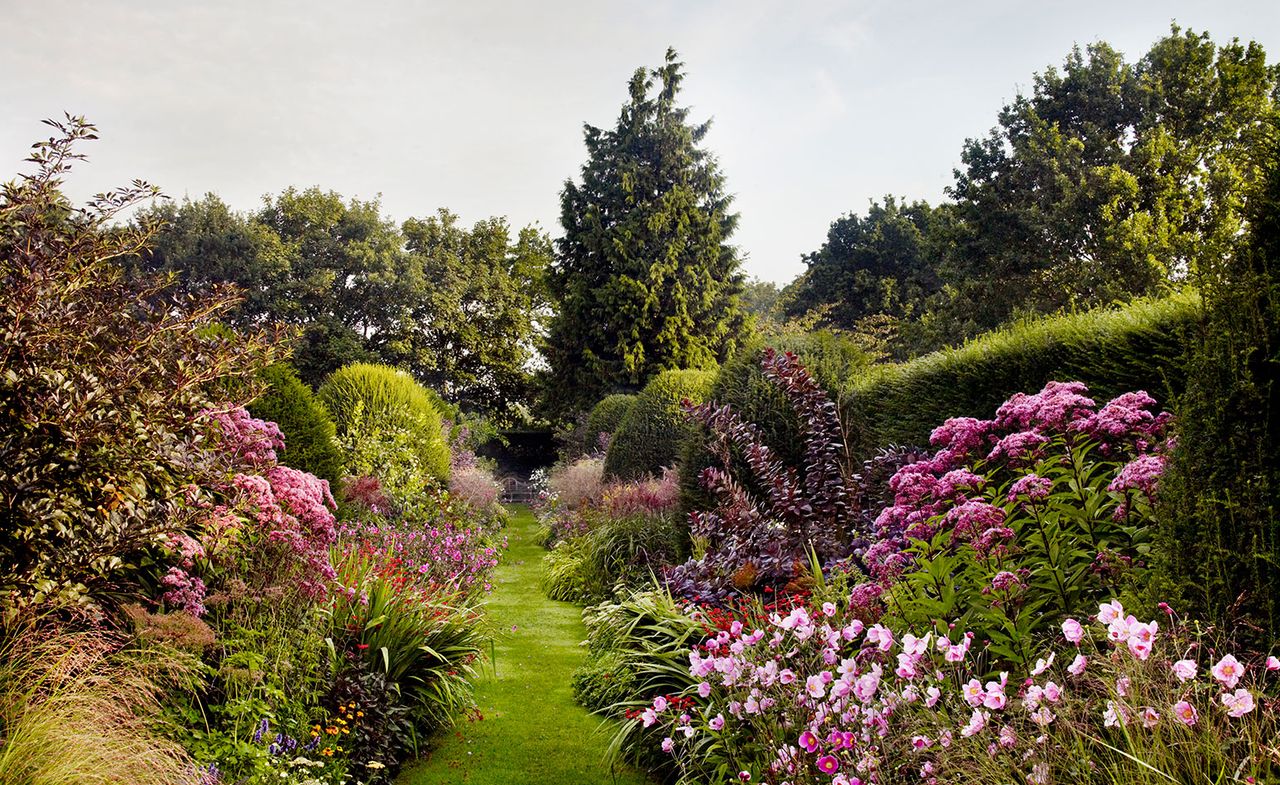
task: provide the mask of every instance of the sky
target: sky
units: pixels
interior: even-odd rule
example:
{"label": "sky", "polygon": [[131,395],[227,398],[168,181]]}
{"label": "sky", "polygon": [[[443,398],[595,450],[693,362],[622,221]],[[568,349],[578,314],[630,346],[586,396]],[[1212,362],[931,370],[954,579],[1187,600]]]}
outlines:
{"label": "sky", "polygon": [[668,46],[675,46],[687,68],[681,96],[693,120],[714,119],[705,144],[718,158],[741,218],[735,237],[747,274],[784,284],[804,269],[801,255],[819,248],[832,221],[887,194],[936,202],[944,198],[964,140],[987,133],[1003,105],[1032,86],[1032,75],[1064,60],[1073,45],[1106,41],[1135,61],[1176,22],[1224,42],[1234,37],[1261,42],[1271,62],[1280,61],[1280,3],[1273,0],[1070,2],[1017,0],[950,2],[699,0],[496,2],[204,0],[200,2],[97,0],[0,0],[0,180],[30,168],[21,162],[32,142],[48,135],[39,120],[71,111],[97,124],[101,138],[82,149],[91,158],[71,173],[65,190],[76,199],[142,178],[177,199],[215,193],[237,210],[256,210],[264,195],[315,185],[360,199],[380,198],[385,216],[399,221],[447,207],[468,223],[497,215],[559,234],[559,192],[585,161],[582,123],[606,127],[615,123],[635,68],[659,66]]}

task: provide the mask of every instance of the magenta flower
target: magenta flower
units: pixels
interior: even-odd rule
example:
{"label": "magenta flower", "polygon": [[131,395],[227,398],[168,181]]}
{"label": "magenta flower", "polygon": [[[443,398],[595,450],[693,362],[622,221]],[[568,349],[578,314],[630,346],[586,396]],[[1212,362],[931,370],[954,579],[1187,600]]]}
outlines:
{"label": "magenta flower", "polygon": [[816,752],[820,743],[819,737],[809,730],[805,730],[800,735],[798,741],[801,748],[810,753]]}
{"label": "magenta flower", "polygon": [[833,774],[839,771],[840,765],[838,759],[833,756],[828,754],[821,757],[816,761],[817,768],[824,774]]}

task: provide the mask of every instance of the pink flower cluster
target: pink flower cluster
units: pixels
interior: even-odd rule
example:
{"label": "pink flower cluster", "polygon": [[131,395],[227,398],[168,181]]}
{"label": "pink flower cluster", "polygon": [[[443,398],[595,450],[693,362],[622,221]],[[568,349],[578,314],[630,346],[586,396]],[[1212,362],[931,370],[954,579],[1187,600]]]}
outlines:
{"label": "pink flower cluster", "polygon": [[[943,531],[950,531],[952,546],[972,543],[981,556],[1000,555],[1015,533],[1006,522],[1008,512],[995,504],[1002,501],[1025,506],[1046,502],[1053,490],[1054,482],[1030,469],[1053,448],[1068,455],[1075,446],[1094,444],[1107,456],[1133,454],[1137,456],[1120,470],[1108,488],[1119,495],[1136,489],[1150,495],[1165,466],[1165,455],[1149,451],[1163,446],[1170,415],[1153,411],[1156,402],[1145,392],[1125,393],[1098,409],[1082,382],[1050,382],[1037,394],[1018,393],[1001,405],[992,421],[966,417],[949,419],[931,433],[931,443],[938,451],[929,458],[904,467],[889,480],[895,502],[880,513],[875,522],[877,542],[868,549],[863,561],[875,580],[890,583],[911,564],[900,552],[912,541],[926,541]],[[1011,483],[1003,501],[984,492],[997,471],[1009,472]],[[1117,516],[1129,510],[1127,497],[1116,504]]]}
{"label": "pink flower cluster", "polygon": [[220,432],[222,446],[229,449],[234,459],[257,468],[265,468],[275,464],[277,460],[276,451],[285,447],[283,434],[277,424],[252,417],[244,407],[236,407],[224,410],[207,410],[204,414],[216,423]]}
{"label": "pink flower cluster", "polygon": [[[1047,783],[1056,750],[1072,751],[1075,746],[1049,741],[1083,731],[1088,738],[1110,727],[1126,726],[1130,734],[1171,721],[1186,727],[1196,726],[1208,712],[1217,712],[1221,722],[1239,721],[1260,709],[1257,690],[1240,685],[1249,668],[1229,653],[1208,668],[1213,681],[1199,681],[1196,661],[1158,662],[1152,653],[1160,632],[1157,621],[1140,622],[1114,600],[1099,607],[1096,636],[1085,623],[1069,618],[1061,627],[1067,642],[1078,649],[1068,665],[1057,664],[1057,652],[1050,651],[1019,679],[1007,671],[984,677],[980,668],[988,653],[972,650],[973,636],[957,632],[900,635],[880,624],[870,626],[837,612],[796,607],[787,614],[773,613],[766,628],[750,630],[737,621],[689,652],[690,687],[677,702],[658,697],[637,716],[641,726],[666,730],[661,749],[680,758],[683,771],[744,771],[764,781],[786,785],[815,782],[849,785],[898,781],[896,774],[913,767],[925,783],[963,780],[975,755],[1001,759],[1030,783]],[[1260,669],[1271,675],[1280,670],[1280,661],[1272,655]],[[1169,640],[1169,652],[1186,651],[1186,640]],[[752,745],[715,741],[728,733]],[[1097,640],[1098,650],[1088,655],[1078,647]],[[752,757],[749,749],[765,749],[764,757]],[[1274,725],[1274,702],[1266,719]]]}

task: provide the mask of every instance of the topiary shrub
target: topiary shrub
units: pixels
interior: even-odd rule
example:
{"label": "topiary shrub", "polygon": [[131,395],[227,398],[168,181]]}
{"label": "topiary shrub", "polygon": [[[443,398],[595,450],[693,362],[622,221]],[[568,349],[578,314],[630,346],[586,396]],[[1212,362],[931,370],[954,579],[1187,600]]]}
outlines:
{"label": "topiary shrub", "polygon": [[[806,334],[782,336],[767,341],[759,339],[719,369],[708,400],[731,407],[743,420],[756,424],[764,442],[785,466],[802,467],[805,444],[801,422],[781,391],[765,377],[761,363],[767,343],[781,354],[791,352],[822,388],[834,399],[856,374],[870,366],[873,358],[853,341],[827,331]],[[712,509],[716,501],[699,485],[698,477],[702,470],[717,463],[708,446],[708,430],[700,426],[693,430],[683,444],[679,464],[682,510]]]}
{"label": "topiary shrub", "polygon": [[1204,314],[1193,333],[1185,394],[1176,401],[1176,446],[1160,493],[1158,549],[1159,580],[1153,585],[1152,598],[1168,599],[1266,649],[1280,637],[1280,508],[1280,364],[1276,363],[1280,345],[1280,133],[1276,132],[1259,149],[1267,176],[1249,196],[1250,233],[1241,248],[1220,258],[1202,260],[1197,282],[1204,293]]}
{"label": "topiary shrub", "polygon": [[942,350],[906,363],[878,366],[854,376],[844,392],[841,407],[851,453],[860,458],[870,457],[879,447],[893,443],[924,445],[936,424],[954,417],[983,417],[1017,391],[1040,389],[1049,381],[1068,379],[1084,382],[1097,398],[1109,398],[1131,390],[1146,390],[1159,400],[1170,400],[1185,384],[1184,355],[1188,332],[1198,316],[1200,298],[1191,292],[1168,298],[1138,301],[1122,307],[1035,320],[988,333],[955,349]]}
{"label": "topiary shrub", "polygon": [[596,448],[601,433],[612,435],[617,431],[628,412],[632,409],[637,399],[637,395],[620,393],[607,396],[595,405],[587,415],[585,436],[588,449]]}
{"label": "topiary shrub", "polygon": [[660,373],[645,386],[613,435],[605,460],[605,478],[627,481],[658,473],[677,462],[682,442],[693,429],[681,408],[681,400],[688,399],[695,403],[707,401],[715,377],[713,372],[696,370],[673,370]]}
{"label": "topiary shrub", "polygon": [[327,408],[301,380],[295,370],[289,364],[279,363],[260,371],[259,377],[267,384],[267,389],[247,408],[254,417],[277,424],[284,435],[285,447],[277,453],[277,460],[281,464],[313,474],[336,487],[342,470],[342,458],[336,442],[336,428]]}
{"label": "topiary shrub", "polygon": [[[442,429],[441,417],[434,402],[435,396],[406,373],[388,366],[355,362],[331,374],[319,390],[319,397],[332,414],[340,439],[350,439],[358,430],[361,443],[352,445],[372,453],[368,440],[385,441],[397,454],[384,469],[390,472],[401,473],[410,468],[434,480],[445,482],[449,475],[450,455]],[[344,468],[350,473],[360,474],[366,471],[356,471],[350,459]],[[407,460],[416,460],[417,467],[403,466]]]}

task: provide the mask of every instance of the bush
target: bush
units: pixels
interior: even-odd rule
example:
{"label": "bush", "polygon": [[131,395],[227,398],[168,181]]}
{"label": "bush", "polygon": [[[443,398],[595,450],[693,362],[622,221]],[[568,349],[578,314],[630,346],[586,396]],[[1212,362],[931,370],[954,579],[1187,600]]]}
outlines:
{"label": "bush", "polygon": [[1145,390],[1161,400],[1170,400],[1185,384],[1184,354],[1188,331],[1198,315],[1198,297],[1190,292],[1166,299],[1138,301],[1123,307],[1032,321],[983,335],[960,348],[940,351],[906,363],[876,367],[855,376],[841,402],[852,454],[864,458],[889,443],[924,444],[936,424],[953,417],[981,417],[1017,391],[1039,389],[1054,378],[1083,381],[1099,397],[1112,397],[1130,390]]}
{"label": "bush", "polygon": [[83,209],[73,208],[59,190],[78,141],[94,138],[94,128],[78,117],[52,124],[60,135],[37,145],[31,159],[39,169],[0,189],[0,402],[0,613],[45,602],[92,603],[134,593],[164,537],[173,532],[189,486],[201,486],[214,458],[203,446],[206,422],[201,412],[228,397],[250,399],[253,376],[282,354],[273,335],[222,330],[216,321],[237,303],[227,291],[191,298],[172,292],[167,279],[128,280],[113,260],[147,246],[152,230],[111,226],[121,211],[156,193],[148,188],[123,189],[98,197]]}
{"label": "bush", "polygon": [[[389,487],[393,487],[388,474],[397,473],[430,478],[442,483],[448,480],[450,457],[434,395],[405,372],[387,366],[358,363],[343,367],[329,376],[319,390],[319,396],[334,418],[340,439],[347,439],[352,447],[363,451],[366,462],[381,466],[352,465],[360,460],[349,455],[346,469],[351,475],[375,475]],[[389,455],[379,455],[378,445],[386,445]]]}
{"label": "bush", "polygon": [[280,463],[312,474],[336,486],[341,474],[342,458],[337,446],[335,425],[326,408],[300,379],[296,371],[287,364],[279,363],[260,371],[260,378],[267,383],[267,390],[248,406],[254,417],[276,423],[284,435],[284,446],[277,456]]}
{"label": "bush", "polygon": [[586,424],[586,438],[589,448],[599,444],[601,434],[606,434],[612,437],[618,430],[625,417],[635,404],[638,396],[633,394],[618,393],[606,397],[596,404],[587,415]]}
{"label": "bush", "polygon": [[865,552],[864,565],[875,581],[854,591],[865,600],[883,592],[887,613],[918,634],[929,632],[936,620],[945,619],[978,634],[1001,664],[1030,668],[1042,639],[1066,615],[1076,615],[1140,581],[1150,556],[1152,500],[1165,465],[1169,419],[1144,392],[1127,393],[1101,406],[1092,400],[1083,384],[1052,382],[1036,395],[1015,394],[989,421],[963,418],[949,420],[932,433],[936,454],[900,469],[890,482],[896,501],[876,518],[878,541]]}
{"label": "bush", "polygon": [[1280,518],[1276,497],[1280,494],[1280,371],[1275,360],[1280,349],[1280,132],[1273,130],[1271,139],[1262,146],[1270,166],[1263,188],[1251,195],[1248,211],[1252,226],[1248,244],[1222,259],[1201,260],[1205,312],[1194,333],[1185,395],[1176,401],[1177,443],[1161,493],[1160,526],[1162,584],[1190,608],[1217,623],[1267,642],[1280,638]]}
{"label": "bush", "polygon": [[761,428],[745,421],[730,407],[713,403],[690,408],[690,413],[711,435],[706,448],[715,458],[715,465],[703,470],[699,480],[714,499],[714,504],[689,515],[691,536],[705,546],[703,556],[666,573],[668,588],[681,597],[723,601],[735,592],[783,591],[802,578],[814,558],[823,566],[861,554],[867,545],[871,518],[856,504],[858,497],[852,463],[846,454],[837,408],[795,356],[767,349],[760,364],[765,377],[780,393],[801,425],[800,437],[804,446],[803,470],[784,464],[762,440]]}
{"label": "bush", "polygon": [[713,372],[696,370],[675,370],[660,373],[645,386],[613,435],[605,460],[605,476],[610,479],[635,480],[647,475],[656,475],[665,467],[674,465],[679,457],[681,444],[693,428],[681,408],[681,400],[688,399],[695,403],[707,401],[715,376]]}
{"label": "bush", "polygon": [[[718,371],[708,399],[720,405],[729,406],[744,420],[755,424],[761,433],[761,440],[785,466],[802,467],[805,446],[802,423],[782,392],[765,377],[761,364],[765,346],[763,341],[758,341],[736,355]],[[872,356],[852,341],[827,330],[806,334],[781,336],[768,342],[777,352],[794,354],[826,393],[837,401],[845,385],[872,362]],[[701,471],[717,463],[709,445],[710,434],[703,426],[693,430],[682,446],[679,467],[683,511],[710,509],[716,502],[702,487],[698,479]]]}

